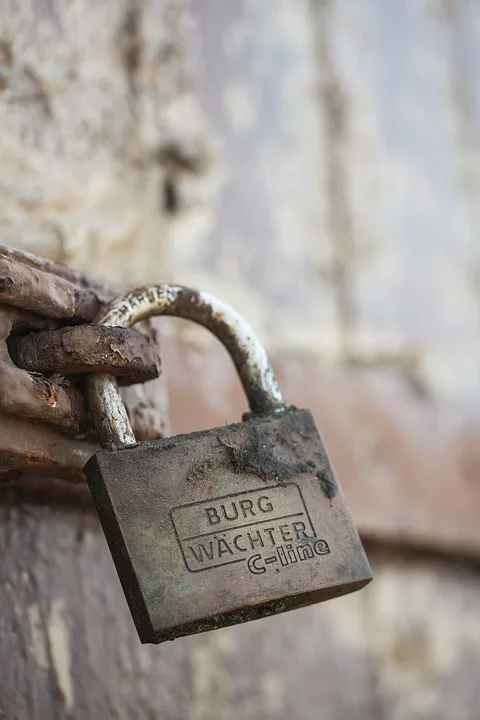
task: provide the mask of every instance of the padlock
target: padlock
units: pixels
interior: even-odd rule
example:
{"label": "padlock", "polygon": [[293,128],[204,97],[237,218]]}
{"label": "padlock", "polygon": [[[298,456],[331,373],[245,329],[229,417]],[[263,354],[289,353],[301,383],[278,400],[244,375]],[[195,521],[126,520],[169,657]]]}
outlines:
{"label": "padlock", "polygon": [[113,326],[128,326],[151,315],[170,315],[190,319],[210,329],[221,341],[232,356],[252,410],[239,423],[137,444],[113,376],[93,375],[87,380],[90,407],[103,448],[85,464],[86,478],[141,641],[155,643],[267,616],[326,600],[360,589],[372,579],[371,570],[355,527],[309,411],[286,406],[264,350],[250,327],[232,308],[211,295],[177,286],[165,285],[139,289],[111,303],[97,321]]}

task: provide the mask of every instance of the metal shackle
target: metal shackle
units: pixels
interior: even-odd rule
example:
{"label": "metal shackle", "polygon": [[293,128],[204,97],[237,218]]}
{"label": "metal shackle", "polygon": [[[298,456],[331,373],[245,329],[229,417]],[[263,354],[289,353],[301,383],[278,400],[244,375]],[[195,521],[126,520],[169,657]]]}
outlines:
{"label": "metal shackle", "polygon": [[[165,284],[148,286],[130,292],[107,305],[96,318],[95,323],[115,327],[129,327],[141,320],[154,316],[172,316],[190,320],[210,330],[226,348],[233,361],[247,397],[251,411],[256,414],[261,414],[283,410],[285,406],[282,395],[263,346],[247,322],[230,306],[209,293],[194,290],[181,286]],[[137,444],[115,377],[107,374],[91,374],[87,380],[87,396],[94,424],[102,446],[125,447]]]}

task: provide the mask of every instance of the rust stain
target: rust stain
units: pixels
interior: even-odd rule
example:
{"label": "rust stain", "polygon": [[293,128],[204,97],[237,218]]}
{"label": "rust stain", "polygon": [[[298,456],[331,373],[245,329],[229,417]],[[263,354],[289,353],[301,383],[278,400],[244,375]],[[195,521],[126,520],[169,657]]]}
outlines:
{"label": "rust stain", "polygon": [[51,382],[47,381],[49,392],[47,399],[48,404],[52,406],[52,407],[56,407],[57,403],[57,397],[58,399],[57,391],[55,385]]}
{"label": "rust stain", "polygon": [[29,371],[36,371],[48,376],[53,374],[72,375],[96,372],[107,372],[120,376],[122,385],[144,382],[157,378],[160,374],[158,353],[155,342],[148,336],[134,329],[85,324],[76,326],[68,326],[54,330],[48,330],[17,336],[10,340],[10,352],[17,366]]}

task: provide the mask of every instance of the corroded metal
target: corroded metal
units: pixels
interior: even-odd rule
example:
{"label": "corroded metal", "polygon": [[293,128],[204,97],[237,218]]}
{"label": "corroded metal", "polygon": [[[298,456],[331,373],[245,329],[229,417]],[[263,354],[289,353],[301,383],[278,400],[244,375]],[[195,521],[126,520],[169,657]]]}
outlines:
{"label": "corroded metal", "polygon": [[[285,409],[283,398],[264,349],[250,326],[232,307],[210,294],[175,285],[160,285],[141,288],[115,300],[99,314],[96,321],[104,325],[127,327],[143,319],[156,315],[168,315],[191,320],[207,328],[221,341],[232,357],[253,413],[265,413]],[[135,445],[136,440],[123,405],[116,388],[116,383],[112,376],[91,375],[87,382],[89,403],[99,437],[104,445],[124,446]]]}
{"label": "corroded metal", "polygon": [[2,489],[7,475],[27,472],[77,482],[84,482],[83,467],[92,454],[98,449],[98,444],[89,440],[80,440],[61,431],[56,427],[43,422],[0,412],[0,480]]}
{"label": "corroded metal", "polygon": [[252,417],[244,422],[120,449],[99,451],[87,464],[84,471],[141,641],[155,643],[251,620],[333,598],[359,589],[371,581],[371,572],[360,541],[309,411],[289,409]]}
{"label": "corroded metal", "polygon": [[0,412],[42,421],[54,425],[60,426],[66,431],[77,433],[87,429],[87,413],[82,393],[63,378],[48,378],[37,372],[31,372],[18,368],[11,359],[6,342],[12,331],[26,325],[30,327],[41,323],[41,319],[21,309],[0,305]]}
{"label": "corroded metal", "polygon": [[1,302],[23,308],[51,318],[64,319],[80,322],[87,322],[101,309],[101,303],[95,292],[88,288],[80,287],[68,280],[28,265],[19,263],[6,255],[0,253],[0,298]]}
{"label": "corroded metal", "polygon": [[49,375],[55,374],[68,375],[96,372],[110,372],[121,378],[122,384],[143,383],[159,376],[159,360],[157,347],[150,337],[131,328],[109,327],[102,325],[83,324],[76,326],[68,326],[55,330],[36,332],[20,336],[11,343],[10,352],[16,364],[23,369]]}
{"label": "corroded metal", "polygon": [[[118,288],[112,284],[107,282],[98,280],[66,265],[60,264],[46,258],[34,255],[28,252],[19,250],[0,244],[0,258],[4,261],[10,261],[10,268],[18,266],[27,267],[53,276],[52,283],[57,279],[63,279],[82,289],[88,290],[97,297],[99,303],[103,305],[113,298],[118,295]],[[57,306],[56,313],[61,305],[58,294],[55,299]],[[95,314],[93,314],[85,320],[87,321],[92,320]],[[91,312],[99,312],[94,307]],[[14,305],[19,305],[16,301]]]}
{"label": "corroded metal", "polygon": [[[86,408],[81,384],[69,382],[60,372],[85,370],[92,371],[114,366],[114,372],[126,373],[120,382],[143,381],[158,375],[155,347],[155,332],[150,322],[143,323],[142,336],[135,331],[102,327],[88,328],[83,326],[61,327],[82,320],[91,321],[101,306],[118,294],[118,289],[51,261],[0,245],[0,474],[3,488],[5,479],[27,472],[30,478],[39,473],[68,480],[83,480],[82,468],[88,458],[97,449]],[[160,378],[146,385],[137,384],[122,389],[137,437],[141,439],[155,439],[165,434],[165,395]],[[28,352],[22,356],[28,369],[18,367],[11,357],[23,343],[39,350],[43,342],[43,350],[34,363]],[[35,338],[25,335],[34,331]]]}

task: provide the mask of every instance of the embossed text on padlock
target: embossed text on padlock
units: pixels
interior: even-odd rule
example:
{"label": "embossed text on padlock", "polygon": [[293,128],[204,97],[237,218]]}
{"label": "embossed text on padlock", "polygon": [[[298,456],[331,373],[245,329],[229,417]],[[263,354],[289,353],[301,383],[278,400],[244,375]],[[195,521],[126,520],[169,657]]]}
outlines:
{"label": "embossed text on padlock", "polygon": [[108,325],[128,326],[148,316],[164,314],[187,318],[207,327],[223,342],[233,359],[249,401],[251,412],[241,423],[137,444],[112,376],[90,376],[88,390],[90,406],[104,449],[91,458],[84,470],[141,641],[156,643],[293,609],[355,591],[371,581],[371,571],[339,485],[334,476],[310,412],[286,407],[265,353],[249,326],[232,308],[208,294],[176,286],[155,286],[136,291],[112,303],[98,320]]}

